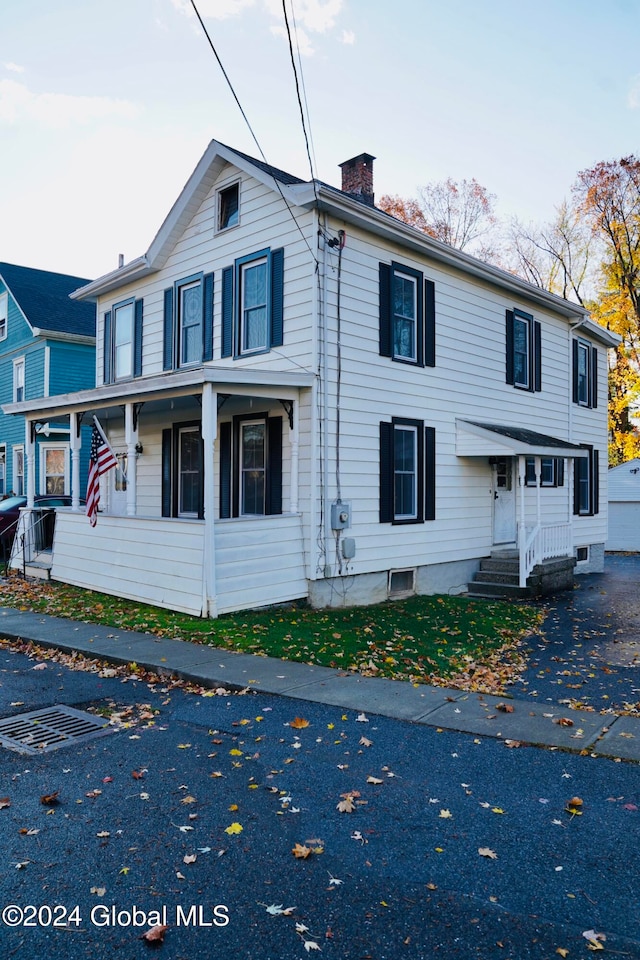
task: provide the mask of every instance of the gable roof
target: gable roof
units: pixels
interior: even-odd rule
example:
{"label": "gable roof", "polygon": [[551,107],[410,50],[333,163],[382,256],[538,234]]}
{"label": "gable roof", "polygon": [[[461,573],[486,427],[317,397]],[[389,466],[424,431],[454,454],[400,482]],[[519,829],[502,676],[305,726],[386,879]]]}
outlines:
{"label": "gable roof", "polygon": [[433,238],[361,199],[319,180],[303,180],[217,141],[212,140],[144,255],[101,277],[74,293],[78,299],[94,299],[132,281],[136,281],[162,268],[171,252],[227,164],[231,164],[280,193],[287,204],[309,209],[315,206],[383,238],[398,243],[419,254],[463,272],[559,314],[608,347],[616,346],[620,338],[589,320],[587,308],[565,300],[514,275]]}
{"label": "gable roof", "polygon": [[70,298],[71,292],[89,281],[79,277],[0,262],[0,277],[18,305],[30,326],[36,331],[95,337],[95,307],[89,303],[74,302]]}

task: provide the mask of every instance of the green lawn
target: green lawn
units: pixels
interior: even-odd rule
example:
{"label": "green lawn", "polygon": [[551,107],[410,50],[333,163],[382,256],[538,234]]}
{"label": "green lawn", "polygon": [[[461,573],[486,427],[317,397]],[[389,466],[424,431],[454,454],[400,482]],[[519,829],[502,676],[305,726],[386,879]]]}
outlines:
{"label": "green lawn", "polygon": [[418,597],[371,606],[319,611],[300,606],[289,606],[258,612],[248,611],[206,620],[57,583],[27,582],[14,575],[0,584],[0,605],[29,609],[55,615],[257,654],[417,682],[456,682],[474,688],[499,690],[520,666],[519,639],[536,629],[542,616],[536,607],[447,596]]}

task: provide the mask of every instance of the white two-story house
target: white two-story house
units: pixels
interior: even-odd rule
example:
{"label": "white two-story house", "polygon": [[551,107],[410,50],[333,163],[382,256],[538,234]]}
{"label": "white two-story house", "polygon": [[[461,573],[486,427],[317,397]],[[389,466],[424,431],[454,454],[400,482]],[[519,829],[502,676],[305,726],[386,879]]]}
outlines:
{"label": "white two-story house", "polygon": [[461,591],[492,551],[509,549],[520,557],[520,581],[544,558],[572,557],[578,573],[601,570],[606,536],[607,350],[618,341],[580,308],[435,240],[374,208],[371,156],[366,153],[342,165],[342,189],[296,178],[212,140],[145,254],[77,290],[72,297],[97,305],[97,385],[94,389],[8,405],[4,410],[26,417],[25,445],[32,443],[30,423],[69,417],[73,487],[80,489],[80,425],[98,417],[120,464],[104,476],[99,521],[92,527],[79,507],[57,517],[51,576],[58,580],[205,616],[304,598],[316,606],[371,602],[402,594]]}

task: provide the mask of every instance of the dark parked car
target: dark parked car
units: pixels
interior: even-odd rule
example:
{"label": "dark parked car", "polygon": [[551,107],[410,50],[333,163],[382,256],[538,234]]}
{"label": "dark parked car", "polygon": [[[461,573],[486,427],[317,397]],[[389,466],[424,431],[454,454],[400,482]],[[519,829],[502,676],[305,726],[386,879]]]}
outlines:
{"label": "dark parked car", "polygon": [[[10,552],[14,538],[21,508],[25,507],[27,503],[27,496],[12,496],[0,501],[0,551],[5,557]],[[71,496],[61,495],[39,495],[34,498],[34,507],[39,508],[47,512],[61,506],[71,506],[72,502]],[[53,533],[53,524],[49,522],[47,532]],[[43,543],[43,547],[52,545],[50,543]],[[47,521],[44,521],[43,526],[47,526]],[[86,501],[80,500],[83,505]],[[48,539],[45,532],[45,540]]]}

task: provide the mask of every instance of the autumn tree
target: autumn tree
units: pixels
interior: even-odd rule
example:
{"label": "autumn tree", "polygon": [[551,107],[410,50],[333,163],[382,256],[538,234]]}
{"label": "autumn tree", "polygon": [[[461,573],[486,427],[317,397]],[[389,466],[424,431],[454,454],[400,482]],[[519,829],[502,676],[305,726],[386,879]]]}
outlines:
{"label": "autumn tree", "polygon": [[418,189],[418,199],[386,195],[381,198],[378,205],[381,209],[436,239],[462,250],[473,252],[484,259],[490,259],[490,248],[480,243],[480,238],[486,238],[496,223],[494,208],[496,197],[474,179],[458,181],[449,178],[443,181],[433,182]]}
{"label": "autumn tree", "polygon": [[594,319],[622,337],[609,373],[610,463],[619,463],[640,455],[640,438],[630,416],[630,410],[640,399],[640,163],[634,155],[619,160],[603,162],[578,174],[574,193],[581,212],[603,244],[604,251],[601,266],[601,291],[593,310]]}
{"label": "autumn tree", "polygon": [[594,253],[595,243],[592,229],[585,221],[579,206],[565,201],[557,208],[555,218],[550,222],[541,226],[532,224],[526,225],[516,219],[512,221],[508,233],[507,258],[506,267],[531,283],[554,294],[584,305],[588,296],[593,294]]}

